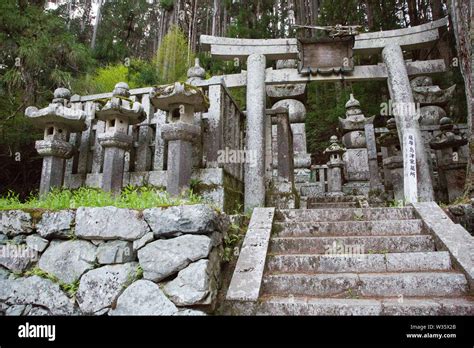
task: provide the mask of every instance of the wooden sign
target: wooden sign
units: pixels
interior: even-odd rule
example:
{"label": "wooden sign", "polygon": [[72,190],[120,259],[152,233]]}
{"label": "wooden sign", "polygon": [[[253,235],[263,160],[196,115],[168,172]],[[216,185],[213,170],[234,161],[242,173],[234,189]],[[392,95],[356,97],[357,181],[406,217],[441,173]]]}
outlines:
{"label": "wooden sign", "polygon": [[298,70],[303,76],[322,74],[343,74],[352,71],[354,67],[352,50],[355,41],[353,36],[344,36],[346,37],[323,38],[301,38],[298,40],[299,60]]}

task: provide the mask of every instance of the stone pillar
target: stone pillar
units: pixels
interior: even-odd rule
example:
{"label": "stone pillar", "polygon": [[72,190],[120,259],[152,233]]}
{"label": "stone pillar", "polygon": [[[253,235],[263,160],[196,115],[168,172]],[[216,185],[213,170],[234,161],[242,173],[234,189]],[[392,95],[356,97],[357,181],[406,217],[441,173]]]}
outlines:
{"label": "stone pillar", "polygon": [[388,44],[382,51],[383,59],[387,69],[389,90],[393,105],[395,105],[394,112],[398,128],[399,137],[403,140],[406,131],[413,135],[416,145],[415,149],[417,162],[417,187],[409,187],[410,168],[404,168],[404,179],[405,199],[406,203],[411,203],[409,198],[413,195],[408,192],[417,191],[419,201],[434,201],[434,194],[430,169],[428,163],[428,155],[425,149],[418,122],[416,115],[416,109],[402,50],[400,46],[396,44]]}
{"label": "stone pillar", "polygon": [[378,141],[381,146],[386,149],[386,156],[383,160],[383,167],[388,170],[390,174],[386,181],[391,181],[386,183],[386,187],[392,187],[394,199],[397,201],[404,201],[404,186],[403,163],[403,158],[401,154],[396,122],[394,118],[392,118],[387,121],[387,127],[389,132],[379,137]]}
{"label": "stone pillar", "polygon": [[369,165],[370,183],[370,190],[384,190],[380,175],[379,171],[377,151],[374,126],[373,123],[366,123],[364,126]]}
{"label": "stone pillar", "polygon": [[343,195],[342,188],[342,183],[343,179],[342,175],[343,171],[344,163],[341,156],[344,154],[345,150],[338,142],[337,136],[331,136],[330,141],[330,146],[323,152],[330,155],[330,159],[327,164],[328,168],[328,196],[336,196]]}
{"label": "stone pillar", "polygon": [[454,131],[454,126],[451,119],[447,117],[443,117],[440,121],[440,127],[441,133],[439,134],[430,141],[430,145],[436,152],[439,182],[441,194],[441,199],[447,203],[454,201],[463,194],[464,186],[466,178],[466,174],[467,158],[459,151],[459,147],[467,145],[468,141],[464,134],[456,134]]}
{"label": "stone pillar", "polygon": [[275,110],[277,121],[277,132],[278,144],[277,142],[278,164],[277,171],[278,175],[278,179],[294,183],[294,169],[293,146],[293,137],[291,128],[288,116],[288,110],[280,108]]}
{"label": "stone pillar", "polygon": [[359,101],[351,94],[349,99],[345,106],[346,110],[346,118],[339,118],[340,129],[343,133],[342,142],[347,150],[343,155],[343,159],[345,163],[345,169],[347,176],[347,182],[344,186],[344,192],[348,194],[354,194],[352,193],[368,195],[370,188],[370,176],[369,161],[365,129],[365,125],[372,123],[374,117],[366,118],[361,110]]}
{"label": "stone pillar", "polygon": [[247,127],[246,131],[247,141],[246,145],[247,151],[255,151],[256,157],[256,165],[245,164],[245,186],[244,205],[246,210],[259,206],[261,207],[265,206],[265,121],[266,101],[265,78],[266,59],[264,55],[260,54],[253,54],[248,57],[247,64],[247,94],[246,98],[247,112]]}
{"label": "stone pillar", "polygon": [[105,191],[115,194],[120,194],[123,185],[123,181],[125,154],[130,148],[133,142],[133,137],[127,133],[130,125],[138,124],[146,119],[146,115],[141,104],[137,102],[130,101],[130,96],[129,87],[125,82],[120,82],[115,85],[112,97],[106,101],[104,105],[97,104],[96,113],[97,118],[105,122],[105,132],[98,135],[98,140],[100,144],[104,149],[104,158],[101,188]]}
{"label": "stone pillar", "polygon": [[177,82],[174,84],[155,87],[150,94],[153,105],[159,109],[167,111],[168,123],[162,126],[161,135],[164,140],[168,142],[167,183],[167,190],[171,196],[177,196],[189,188],[193,166],[193,150],[194,144],[200,141],[201,130],[200,127],[194,124],[194,116],[195,112],[202,112],[208,110],[209,104],[201,89]]}
{"label": "stone pillar", "polygon": [[70,90],[63,88],[59,88],[54,91],[54,98],[48,107],[39,110],[35,107],[28,107],[25,111],[25,115],[30,118],[36,127],[44,129],[44,136],[43,140],[37,141],[35,145],[38,152],[43,158],[42,174],[40,184],[40,196],[45,196],[53,187],[62,187],[64,179],[65,164],[65,160],[72,157],[73,153],[73,146],[68,141],[71,132],[80,132],[86,130],[86,113],[81,110],[73,109],[68,106],[71,95]]}

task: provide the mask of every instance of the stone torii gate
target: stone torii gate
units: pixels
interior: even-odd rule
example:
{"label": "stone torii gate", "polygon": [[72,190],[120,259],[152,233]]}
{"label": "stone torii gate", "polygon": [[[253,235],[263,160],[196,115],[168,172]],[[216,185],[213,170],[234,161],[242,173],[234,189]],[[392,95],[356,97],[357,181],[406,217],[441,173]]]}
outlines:
{"label": "stone torii gate", "polygon": [[[405,62],[402,50],[418,49],[432,46],[435,41],[439,39],[439,28],[447,25],[447,17],[436,21],[410,28],[361,34],[355,36],[354,53],[362,55],[382,53],[384,64],[364,66],[354,66],[353,71],[346,74],[312,75],[303,76],[297,69],[265,69],[268,60],[298,59],[298,39],[242,39],[218,37],[203,35],[199,39],[203,48],[208,49],[213,57],[228,60],[247,60],[247,70],[240,73],[214,77],[201,83],[206,84],[213,79],[223,80],[228,88],[247,86],[247,148],[257,152],[257,166],[247,166],[245,173],[245,209],[265,205],[265,122],[266,94],[265,85],[306,83],[312,81],[340,81],[387,80],[392,101],[400,106],[414,106],[414,101],[409,82],[409,76],[422,75],[446,71],[444,60],[433,60]],[[417,186],[410,178],[410,168],[404,168],[405,201],[409,203],[417,200],[424,201],[434,200],[433,187],[427,157],[417,119],[412,111],[413,107],[402,107],[394,112],[399,131],[400,139],[404,139],[405,135],[412,137],[416,150]]]}

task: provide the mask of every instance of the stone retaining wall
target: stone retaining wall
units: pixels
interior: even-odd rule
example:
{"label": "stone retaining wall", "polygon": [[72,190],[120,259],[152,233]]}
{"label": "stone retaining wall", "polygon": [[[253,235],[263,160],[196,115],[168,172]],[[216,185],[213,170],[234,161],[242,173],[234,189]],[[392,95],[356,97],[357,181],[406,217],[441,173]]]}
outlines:
{"label": "stone retaining wall", "polygon": [[229,225],[227,216],[219,213],[207,205],[192,205],[164,208],[154,208],[141,211],[113,207],[87,208],[50,212],[0,211],[0,314],[10,315],[203,315],[213,310],[220,281],[220,268],[223,236]]}

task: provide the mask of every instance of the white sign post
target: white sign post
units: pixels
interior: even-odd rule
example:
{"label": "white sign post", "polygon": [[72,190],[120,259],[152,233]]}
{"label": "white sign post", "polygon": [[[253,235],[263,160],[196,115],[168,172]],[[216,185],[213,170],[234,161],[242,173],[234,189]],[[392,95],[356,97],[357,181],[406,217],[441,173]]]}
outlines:
{"label": "white sign post", "polygon": [[418,201],[417,184],[416,154],[416,146],[414,132],[408,128],[404,133],[403,141],[404,179],[404,190],[405,204],[414,203]]}

